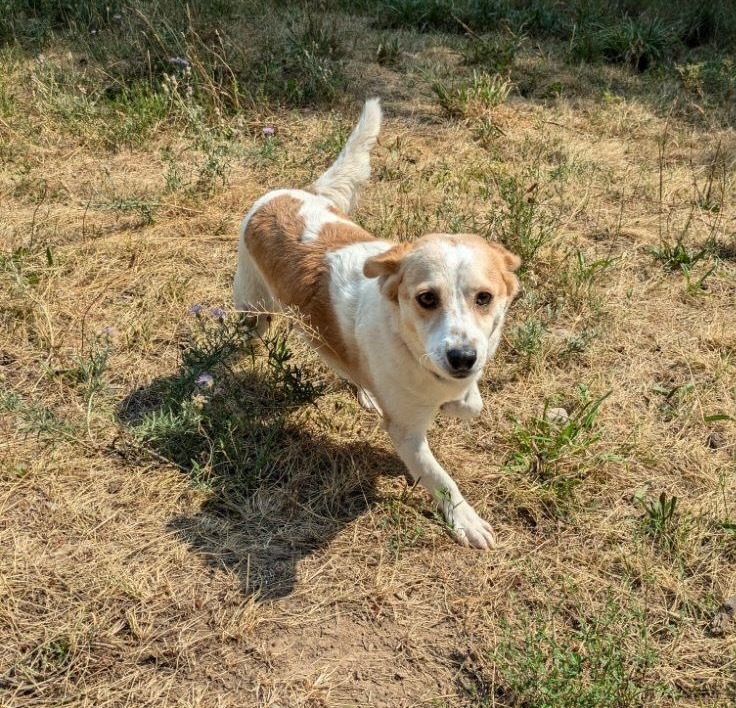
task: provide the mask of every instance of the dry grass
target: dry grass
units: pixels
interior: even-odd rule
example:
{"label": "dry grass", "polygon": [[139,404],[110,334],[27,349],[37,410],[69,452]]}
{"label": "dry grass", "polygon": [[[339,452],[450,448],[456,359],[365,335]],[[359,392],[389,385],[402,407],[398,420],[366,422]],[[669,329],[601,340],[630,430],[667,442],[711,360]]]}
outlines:
{"label": "dry grass", "polygon": [[[351,91],[315,109],[284,109],[265,97],[231,115],[199,114],[184,93],[143,121],[141,107],[86,112],[76,86],[96,81],[61,42],[36,55],[6,50],[0,81],[0,563],[0,704],[7,706],[617,706],[640,705],[727,706],[736,702],[736,634],[707,632],[722,600],[736,593],[736,210],[736,139],[728,112],[673,89],[667,76],[641,76],[624,67],[567,64],[558,45],[523,43],[508,77],[515,88],[501,105],[481,101],[446,116],[431,83],[471,80],[456,37],[374,29],[366,21],[335,15],[347,51],[341,61]],[[211,359],[214,388],[172,393],[191,373],[186,354],[223,331],[215,316],[189,314],[191,304],[228,307],[239,219],[268,187],[305,185],[331,160],[356,116],[361,95],[382,96],[387,120],[357,220],[382,238],[412,239],[429,230],[478,230],[530,255],[503,344],[484,381],[485,413],[471,425],[445,421],[432,431],[432,445],[474,504],[495,526],[501,547],[484,555],[456,547],[420,491],[412,489],[378,424],[294,336],[287,340],[295,356],[280,368],[264,352]],[[609,392],[594,419],[569,446],[543,418],[546,404],[574,412]],[[669,523],[644,508],[663,492],[679,501]],[[172,426],[139,427],[167,409],[180,416]],[[237,426],[226,448],[222,420]],[[533,448],[523,448],[524,431],[535,433]]]}

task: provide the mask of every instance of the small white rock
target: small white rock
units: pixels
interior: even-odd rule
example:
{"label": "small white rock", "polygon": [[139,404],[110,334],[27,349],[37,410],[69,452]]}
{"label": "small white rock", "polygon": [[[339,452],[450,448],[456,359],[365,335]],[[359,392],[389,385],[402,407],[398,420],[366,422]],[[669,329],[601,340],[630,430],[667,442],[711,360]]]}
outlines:
{"label": "small white rock", "polygon": [[545,418],[546,417],[547,421],[553,423],[561,425],[566,423],[569,419],[569,415],[565,408],[559,407],[547,409]]}

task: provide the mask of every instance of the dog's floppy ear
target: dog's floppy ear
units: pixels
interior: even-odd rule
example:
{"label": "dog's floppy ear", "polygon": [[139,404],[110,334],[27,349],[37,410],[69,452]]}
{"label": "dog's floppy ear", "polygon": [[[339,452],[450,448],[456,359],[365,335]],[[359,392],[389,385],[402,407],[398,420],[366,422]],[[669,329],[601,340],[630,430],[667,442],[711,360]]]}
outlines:
{"label": "dog's floppy ear", "polygon": [[374,278],[384,276],[389,276],[397,272],[401,261],[411,246],[409,243],[401,243],[377,255],[370,258],[365,261],[363,271],[365,276],[369,278]]}
{"label": "dog's floppy ear", "polygon": [[513,272],[517,270],[521,265],[521,261],[520,257],[512,253],[501,244],[497,242],[489,242],[488,245],[490,247],[500,255],[503,261],[506,270]]}
{"label": "dog's floppy ear", "polygon": [[514,273],[521,265],[521,258],[511,252],[498,242],[489,242],[488,246],[492,248],[501,258],[504,268],[502,275],[503,279],[508,291],[509,302],[512,301],[519,291],[520,287],[519,279]]}
{"label": "dog's floppy ear", "polygon": [[379,278],[379,285],[384,295],[390,299],[398,300],[398,289],[401,279],[401,263],[404,257],[411,247],[409,243],[402,243],[366,260],[363,269],[364,275],[368,278]]}

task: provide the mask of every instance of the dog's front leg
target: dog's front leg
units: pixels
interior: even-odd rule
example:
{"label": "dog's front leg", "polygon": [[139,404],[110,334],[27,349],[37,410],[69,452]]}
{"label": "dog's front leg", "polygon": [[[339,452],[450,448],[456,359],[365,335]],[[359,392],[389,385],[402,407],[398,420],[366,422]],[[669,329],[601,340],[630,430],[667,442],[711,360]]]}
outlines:
{"label": "dog's front leg", "polygon": [[429,448],[425,430],[411,430],[389,422],[387,430],[402,460],[415,480],[427,489],[440,506],[445,517],[457,540],[463,544],[483,549],[496,546],[491,526],[483,520],[465,499],[454,481],[438,462]]}

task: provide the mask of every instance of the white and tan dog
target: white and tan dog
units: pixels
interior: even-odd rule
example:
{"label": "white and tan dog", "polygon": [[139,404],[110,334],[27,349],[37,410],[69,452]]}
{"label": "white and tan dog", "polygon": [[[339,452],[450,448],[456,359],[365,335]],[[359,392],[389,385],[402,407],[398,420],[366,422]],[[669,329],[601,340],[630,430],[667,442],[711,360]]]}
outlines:
{"label": "white and tan dog", "polygon": [[263,333],[270,319],[265,313],[296,307],[308,324],[304,332],[323,359],[342,376],[357,385],[361,403],[382,413],[384,426],[412,476],[433,495],[460,543],[486,549],[495,544],[491,528],[464,498],[454,481],[436,460],[427,443],[426,432],[438,410],[464,419],[478,416],[483,405],[477,384],[484,366],[498,346],[505,313],[519,285],[514,272],[521,261],[500,245],[469,234],[429,234],[412,243],[396,244],[376,239],[347,217],[360,185],[370,177],[369,156],[380,129],[381,111],[378,99],[367,100],[360,119],[335,163],[307,190],[275,190],[258,199],[242,222],[234,290],[236,309],[258,314],[258,331]]}

